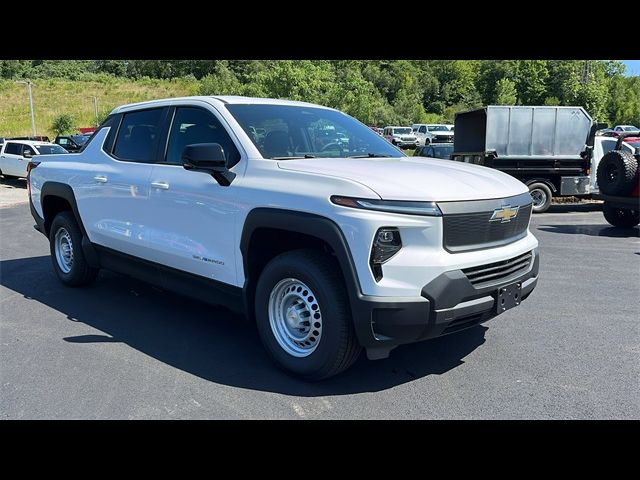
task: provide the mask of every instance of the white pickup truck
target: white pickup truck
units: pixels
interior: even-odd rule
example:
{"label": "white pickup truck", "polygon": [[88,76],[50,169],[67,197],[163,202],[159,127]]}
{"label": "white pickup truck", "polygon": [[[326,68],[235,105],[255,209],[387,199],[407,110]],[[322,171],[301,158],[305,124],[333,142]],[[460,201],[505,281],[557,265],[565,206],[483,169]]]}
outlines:
{"label": "white pickup truck", "polygon": [[[226,306],[254,319],[266,349],[279,366],[303,378],[316,380],[334,375],[350,366],[364,346],[370,359],[383,358],[396,346],[446,334],[477,325],[516,306],[532,293],[538,278],[538,243],[529,230],[532,201],[526,186],[507,174],[488,168],[443,160],[407,157],[364,124],[334,109],[300,102],[227,96],[166,99],[116,107],[81,153],[51,155],[30,164],[29,183],[31,210],[37,229],[48,238],[54,271],[63,283],[74,287],[93,282],[100,268],[122,272],[199,299]],[[337,135],[326,136],[329,126]]]}

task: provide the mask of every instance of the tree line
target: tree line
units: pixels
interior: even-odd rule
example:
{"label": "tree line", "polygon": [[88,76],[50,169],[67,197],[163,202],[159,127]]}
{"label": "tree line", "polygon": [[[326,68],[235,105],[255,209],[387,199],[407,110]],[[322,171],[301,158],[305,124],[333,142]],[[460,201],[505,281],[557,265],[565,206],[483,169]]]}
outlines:
{"label": "tree line", "polygon": [[295,99],[326,105],[345,111],[369,125],[405,124],[429,122],[452,122],[456,112],[491,104],[510,105],[582,105],[596,121],[612,124],[640,124],[640,77],[624,77],[625,67],[621,61],[567,60],[507,60],[487,61],[465,60],[333,60],[187,60],[172,61],[142,60],[22,60],[2,60],[0,64],[0,78],[59,78],[107,81],[111,78],[122,77],[135,80],[147,78],[169,79],[192,77],[199,81],[199,94],[247,95]]}

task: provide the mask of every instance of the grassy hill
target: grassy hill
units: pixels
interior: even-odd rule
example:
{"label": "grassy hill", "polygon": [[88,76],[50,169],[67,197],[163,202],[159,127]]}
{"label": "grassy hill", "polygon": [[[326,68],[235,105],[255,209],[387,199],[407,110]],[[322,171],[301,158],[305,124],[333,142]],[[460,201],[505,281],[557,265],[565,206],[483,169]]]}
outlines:
{"label": "grassy hill", "polygon": [[[73,81],[60,79],[34,80],[32,88],[37,135],[47,135],[52,139],[56,136],[50,127],[56,116],[63,113],[72,114],[78,127],[86,127],[95,125],[95,117],[92,96],[96,96],[98,101],[98,109],[100,117],[115,107],[122,104],[162,98],[197,94],[199,82],[187,79],[169,80],[150,79],[134,80],[105,78],[101,81]],[[31,135],[28,94],[26,85],[7,80],[0,80],[0,136],[18,136]]]}

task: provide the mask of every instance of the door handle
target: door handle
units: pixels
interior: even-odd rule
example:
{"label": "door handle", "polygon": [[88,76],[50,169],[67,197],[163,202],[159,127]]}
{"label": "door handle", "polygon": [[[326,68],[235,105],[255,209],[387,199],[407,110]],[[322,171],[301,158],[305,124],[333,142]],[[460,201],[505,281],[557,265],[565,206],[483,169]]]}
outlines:
{"label": "door handle", "polygon": [[152,181],[151,186],[158,189],[167,190],[169,189],[169,185],[167,182],[161,181],[157,181],[159,182],[153,182]]}
{"label": "door handle", "polygon": [[102,175],[96,175],[95,177],[94,175],[94,180],[99,183],[106,183],[107,181],[108,180],[106,176]]}

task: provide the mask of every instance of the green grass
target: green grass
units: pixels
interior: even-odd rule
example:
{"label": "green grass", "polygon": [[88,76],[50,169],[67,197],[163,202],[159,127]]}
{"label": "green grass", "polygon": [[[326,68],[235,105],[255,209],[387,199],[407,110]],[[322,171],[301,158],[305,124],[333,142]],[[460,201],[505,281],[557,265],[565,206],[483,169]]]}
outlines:
{"label": "green grass", "polygon": [[[137,81],[122,79],[107,79],[103,81],[74,81],[59,79],[34,80],[32,88],[37,135],[47,135],[52,139],[56,136],[51,128],[54,118],[63,112],[73,116],[77,127],[95,126],[95,115],[91,96],[96,96],[98,100],[98,109],[100,115],[122,104],[171,97],[197,94],[199,83],[195,80],[184,79],[172,80],[142,79]],[[28,94],[26,85],[4,80],[0,82],[0,136],[20,136],[31,135]]]}

